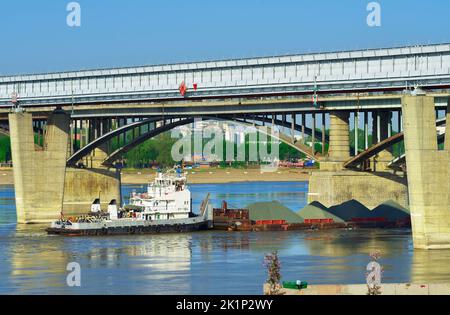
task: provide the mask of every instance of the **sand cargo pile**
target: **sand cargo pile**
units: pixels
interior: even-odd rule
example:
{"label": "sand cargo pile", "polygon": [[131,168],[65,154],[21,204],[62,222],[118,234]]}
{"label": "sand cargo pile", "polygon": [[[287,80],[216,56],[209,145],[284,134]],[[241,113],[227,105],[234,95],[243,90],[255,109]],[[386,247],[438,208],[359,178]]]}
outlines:
{"label": "sand cargo pile", "polygon": [[366,207],[357,201],[353,200],[339,205],[328,208],[318,202],[314,202],[304,207],[296,213],[279,202],[275,201],[253,203],[242,209],[234,209],[228,208],[228,204],[224,201],[221,208],[214,209],[214,224],[216,229],[221,229],[247,231],[290,230],[313,229],[350,228],[409,228],[411,225],[409,211],[391,200],[371,210]]}

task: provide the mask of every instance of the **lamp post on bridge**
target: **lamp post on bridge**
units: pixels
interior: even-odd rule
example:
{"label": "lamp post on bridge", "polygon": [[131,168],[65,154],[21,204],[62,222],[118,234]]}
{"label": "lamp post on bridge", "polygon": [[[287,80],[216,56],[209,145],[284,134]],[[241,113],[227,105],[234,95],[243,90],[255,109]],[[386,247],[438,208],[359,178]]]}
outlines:
{"label": "lamp post on bridge", "polygon": [[318,96],[317,92],[318,92],[317,80],[317,76],[314,77],[314,81],[313,98],[313,104],[316,109],[318,109],[319,108],[318,103]]}
{"label": "lamp post on bridge", "polygon": [[18,98],[20,98],[19,97],[18,93],[14,91],[11,95],[11,103],[13,104],[12,108],[13,107],[14,112],[23,112],[23,110],[20,106]]}

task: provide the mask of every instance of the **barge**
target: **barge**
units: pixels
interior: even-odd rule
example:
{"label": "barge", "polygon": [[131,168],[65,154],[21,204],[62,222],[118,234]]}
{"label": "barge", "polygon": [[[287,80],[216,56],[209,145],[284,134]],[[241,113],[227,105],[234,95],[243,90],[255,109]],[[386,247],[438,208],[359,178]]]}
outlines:
{"label": "barge", "polygon": [[191,191],[188,189],[186,177],[178,169],[165,173],[159,172],[154,181],[148,185],[147,192],[138,194],[134,190],[130,197],[130,203],[119,209],[115,201],[111,201],[106,212],[102,211],[99,199],[95,200],[91,207],[91,212],[84,216],[65,219],[62,214],[60,219],[53,222],[46,230],[48,234],[71,236],[95,236],[141,234],[174,233],[184,233],[211,229],[213,225],[212,207],[209,203],[209,194],[203,201],[200,207],[199,214],[193,214],[192,209]]}
{"label": "barge", "polygon": [[[335,216],[325,214],[320,209],[316,209],[314,213],[307,216],[310,218],[304,218],[298,215],[298,218],[292,218],[293,213],[288,216],[279,209],[264,214],[264,208],[271,208],[276,207],[276,203],[259,203],[252,209],[234,208],[229,208],[227,202],[223,200],[221,208],[217,208],[213,209],[213,213],[214,229],[220,230],[237,231],[284,231],[307,230],[351,229],[370,228],[410,228],[410,219],[406,216],[403,218],[391,218],[384,216],[374,216],[368,211],[367,216],[357,217],[351,217],[346,220],[343,220]],[[263,212],[263,215],[254,215]]]}

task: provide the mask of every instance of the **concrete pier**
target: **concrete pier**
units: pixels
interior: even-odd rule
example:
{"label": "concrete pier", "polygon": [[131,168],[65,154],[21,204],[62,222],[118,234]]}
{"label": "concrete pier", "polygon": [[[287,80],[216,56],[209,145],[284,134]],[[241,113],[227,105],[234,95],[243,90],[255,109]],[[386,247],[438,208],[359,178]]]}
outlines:
{"label": "concrete pier", "polygon": [[65,216],[84,214],[88,212],[92,203],[96,198],[100,198],[102,203],[102,209],[106,209],[108,203],[112,200],[116,200],[119,205],[121,203],[120,182],[120,174],[104,169],[74,169],[66,167],[67,159],[71,151],[69,138],[70,118],[65,112],[58,110],[51,114],[48,120],[46,129],[44,147],[39,150],[34,143],[34,135],[31,114],[21,112],[9,114],[12,155],[14,170],[14,180],[16,203],[17,219],[18,223],[47,223],[60,217],[62,210]]}
{"label": "concrete pier", "polygon": [[329,149],[328,156],[326,160],[322,162],[320,166],[321,170],[326,171],[339,171],[343,169],[344,162],[348,161],[350,157],[349,134],[349,112],[330,112],[330,126]]}
{"label": "concrete pier", "polygon": [[374,208],[387,201],[394,201],[403,207],[408,208],[406,179],[397,176],[386,172],[369,173],[363,172],[357,172],[344,169],[343,164],[350,159],[349,126],[349,112],[330,112],[330,133],[329,154],[325,161],[320,163],[320,171],[312,174],[310,178],[309,187],[308,202],[317,201],[328,207],[341,204],[350,200],[354,200],[358,201],[370,209]]}
{"label": "concrete pier", "polygon": [[412,224],[414,247],[420,249],[433,249],[450,248],[450,215],[449,172],[450,162],[448,149],[450,140],[446,138],[446,150],[439,151],[437,143],[436,123],[434,98],[423,95],[409,95],[402,98],[403,124],[405,135],[405,146],[408,175],[409,195]]}
{"label": "concrete pier", "polygon": [[406,179],[390,173],[372,173],[344,170],[338,172],[322,171],[314,172],[310,179],[309,186],[308,203],[317,201],[328,207],[338,205],[351,200],[355,200],[361,203],[368,208],[372,209],[387,201],[393,201],[405,208],[408,208],[408,196],[407,183]]}
{"label": "concrete pier", "polygon": [[107,170],[108,169],[84,169],[66,168],[66,177],[64,189],[63,210],[65,216],[86,214],[89,210],[92,203],[96,198],[100,198],[102,210],[106,210],[108,205],[111,200],[116,200],[119,205],[121,202],[121,182],[120,173]]}
{"label": "concrete pier", "polygon": [[43,150],[39,151],[34,146],[34,134],[32,126],[32,115],[28,113],[15,113],[9,114],[9,118],[12,154],[12,158],[14,166],[14,176],[17,219],[18,223],[36,223],[47,222],[58,217],[61,211],[63,202],[66,164],[69,142],[69,116],[61,111],[55,111],[48,119]]}

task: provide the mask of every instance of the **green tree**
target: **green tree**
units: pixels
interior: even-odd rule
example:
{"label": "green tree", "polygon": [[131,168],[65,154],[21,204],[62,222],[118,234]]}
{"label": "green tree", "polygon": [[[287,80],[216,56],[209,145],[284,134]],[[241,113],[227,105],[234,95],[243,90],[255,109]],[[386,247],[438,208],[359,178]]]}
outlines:
{"label": "green tree", "polygon": [[7,162],[11,160],[11,154],[10,139],[9,137],[0,135],[0,162]]}
{"label": "green tree", "polygon": [[159,165],[163,167],[169,167],[174,166],[175,162],[172,158],[171,154],[171,150],[176,140],[172,138],[170,132],[166,132],[161,134],[154,138],[148,140],[126,153],[124,157],[127,163],[127,167],[137,168],[141,168],[149,166],[155,162]]}

